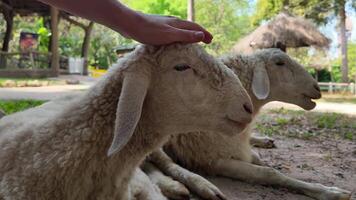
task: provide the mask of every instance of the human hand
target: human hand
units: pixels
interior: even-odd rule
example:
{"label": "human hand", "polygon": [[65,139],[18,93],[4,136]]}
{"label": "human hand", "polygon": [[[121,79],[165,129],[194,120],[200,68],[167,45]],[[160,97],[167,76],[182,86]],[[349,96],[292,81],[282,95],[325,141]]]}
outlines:
{"label": "human hand", "polygon": [[212,41],[213,37],[209,32],[199,25],[193,22],[182,20],[175,17],[145,14],[134,11],[132,11],[126,19],[124,24],[121,25],[119,32],[123,34],[126,37],[128,37],[145,44],[158,45],[170,44],[175,42],[192,43],[200,42],[201,41],[208,44]]}

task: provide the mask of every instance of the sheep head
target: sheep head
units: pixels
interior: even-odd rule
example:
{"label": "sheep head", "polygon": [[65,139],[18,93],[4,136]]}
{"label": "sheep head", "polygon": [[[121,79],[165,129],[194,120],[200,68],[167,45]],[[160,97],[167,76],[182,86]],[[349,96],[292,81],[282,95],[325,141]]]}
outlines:
{"label": "sheep head", "polygon": [[123,84],[117,109],[115,128],[115,133],[112,145],[109,151],[109,155],[119,150],[128,142],[141,118],[141,112],[143,116],[140,123],[155,131],[171,134],[198,131],[212,131],[224,134],[239,133],[251,121],[252,105],[250,98],[236,75],[222,63],[208,54],[200,47],[196,45],[188,45],[174,44],[167,46],[158,47],[148,46],[140,46],[130,55],[126,57],[123,72]]}
{"label": "sheep head", "polygon": [[257,88],[260,90],[253,90],[255,95],[258,97],[264,97],[260,99],[267,99],[271,101],[280,101],[294,104],[299,106],[306,110],[311,110],[317,105],[311,100],[321,98],[320,90],[317,83],[309,73],[297,62],[291,58],[285,53],[278,49],[264,49],[266,50],[261,50],[254,54],[254,57],[260,60],[259,64],[255,65],[253,72],[252,89]]}

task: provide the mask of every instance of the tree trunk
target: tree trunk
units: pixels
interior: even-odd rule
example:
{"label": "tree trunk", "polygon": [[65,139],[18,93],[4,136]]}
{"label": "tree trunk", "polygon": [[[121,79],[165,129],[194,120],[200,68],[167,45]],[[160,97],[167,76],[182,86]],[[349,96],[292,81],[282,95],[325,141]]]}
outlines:
{"label": "tree trunk", "polygon": [[195,19],[195,11],[194,0],[188,0],[188,7],[187,12],[188,10],[187,17],[189,18],[186,18],[190,21],[193,21],[194,23]]}
{"label": "tree trunk", "polygon": [[[14,13],[11,9],[11,11],[4,11],[4,13],[3,13],[6,23],[6,30],[3,42],[2,48],[1,50],[5,52],[8,52],[9,48],[9,43],[11,39],[11,36],[13,28],[13,21]],[[6,68],[7,63],[7,59],[5,55],[1,55],[0,60],[0,68]]]}
{"label": "tree trunk", "polygon": [[51,61],[51,65],[52,75],[55,76],[59,76],[59,56],[58,47],[59,49],[58,42],[58,22],[59,12],[57,8],[51,6],[50,10],[51,16],[51,54],[52,52]]}
{"label": "tree trunk", "polygon": [[342,82],[346,82],[345,83],[349,81],[348,76],[348,58],[347,47],[346,28],[346,22],[345,5],[345,1],[343,0],[340,1],[339,16],[340,20],[339,23],[340,33],[339,31],[340,37],[340,42],[341,54],[342,64],[341,68],[342,74]]}
{"label": "tree trunk", "polygon": [[94,25],[94,22],[91,21],[88,26],[85,30],[85,35],[82,46],[82,51],[81,55],[84,60],[83,73],[84,75],[88,75],[88,57],[90,42],[91,33]]}

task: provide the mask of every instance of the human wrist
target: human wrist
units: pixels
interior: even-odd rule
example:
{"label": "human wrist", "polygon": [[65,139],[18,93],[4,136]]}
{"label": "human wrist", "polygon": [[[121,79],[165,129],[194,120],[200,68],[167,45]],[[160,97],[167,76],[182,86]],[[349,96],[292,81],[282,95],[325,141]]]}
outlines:
{"label": "human wrist", "polygon": [[116,31],[126,36],[130,36],[133,31],[137,31],[137,26],[144,21],[143,13],[133,10],[123,5],[119,7],[119,9],[116,16],[113,18],[111,28]]}

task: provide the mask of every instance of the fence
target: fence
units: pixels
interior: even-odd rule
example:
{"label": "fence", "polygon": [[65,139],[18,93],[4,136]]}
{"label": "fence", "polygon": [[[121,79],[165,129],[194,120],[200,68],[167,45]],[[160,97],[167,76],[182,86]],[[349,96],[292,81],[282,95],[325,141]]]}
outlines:
{"label": "fence", "polygon": [[333,93],[338,92],[345,93],[349,92],[355,95],[356,95],[356,84],[354,83],[343,83],[325,82],[319,82],[318,84],[321,90],[324,91],[328,91],[329,93]]}
{"label": "fence", "polygon": [[[39,52],[35,51],[23,52],[6,52],[0,51],[0,76],[9,77],[45,77],[50,76],[51,72],[50,65],[52,53],[48,52]],[[68,58],[61,56],[60,59],[60,69],[64,71],[68,71]]]}
{"label": "fence", "polygon": [[51,53],[33,52],[35,51],[27,52],[4,52],[0,51],[0,68],[2,69],[6,69],[10,70],[12,69],[16,70],[21,69],[48,69],[50,64]]}

